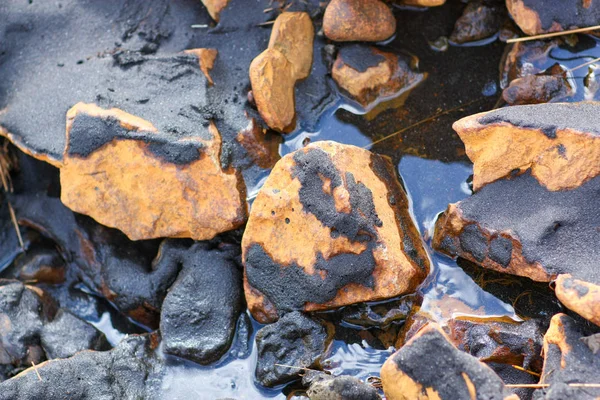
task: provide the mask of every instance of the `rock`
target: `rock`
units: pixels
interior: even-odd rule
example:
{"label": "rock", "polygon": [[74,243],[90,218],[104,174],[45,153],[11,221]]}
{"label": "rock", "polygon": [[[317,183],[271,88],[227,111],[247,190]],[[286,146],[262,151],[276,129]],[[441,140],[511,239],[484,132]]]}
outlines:
{"label": "rock", "polygon": [[106,350],[110,349],[110,345],[103,334],[93,326],[61,308],[56,314],[55,318],[49,323],[44,326],[41,332],[41,344],[49,359],[62,358],[67,358],[72,356],[78,352],[89,349],[94,350]]}
{"label": "rock", "polygon": [[28,369],[11,379],[0,384],[0,399],[5,400],[21,399],[26,400],[35,400],[39,399],[54,400],[64,399],[67,393],[70,398],[79,399],[144,399],[160,397],[163,366],[154,353],[159,339],[153,334],[147,335],[130,335],[111,351],[106,352],[86,351],[80,352],[68,359],[60,359],[48,361]]}
{"label": "rock", "polygon": [[596,279],[593,283],[579,279],[575,279],[571,274],[564,274],[558,276],[555,282],[556,286],[555,291],[557,297],[566,307],[599,326],[600,326],[600,285]]}
{"label": "rock", "polygon": [[503,90],[502,97],[507,104],[512,105],[537,104],[558,101],[574,94],[574,91],[569,82],[567,72],[558,64],[556,64],[545,71],[534,75],[528,75],[511,81],[509,86]]}
{"label": "rock", "polygon": [[295,128],[295,97],[294,88],[297,81],[308,77],[312,66],[313,56],[314,26],[307,12],[283,12],[276,20],[271,34],[268,48],[251,62],[249,72],[253,97],[260,115],[269,127],[281,132],[289,132]]}
{"label": "rock", "polygon": [[396,300],[375,304],[363,303],[347,306],[341,311],[341,318],[344,323],[367,328],[376,327],[385,329],[391,325],[400,323],[408,319],[408,315],[414,307],[419,307],[422,301],[422,297],[418,295],[408,295]]}
{"label": "rock", "polygon": [[208,127],[212,137],[192,139],[188,138],[181,139],[171,135],[158,133],[151,123],[117,109],[105,110],[95,105],[79,103],[67,113],[67,144],[61,167],[61,201],[74,211],[88,215],[105,226],[114,227],[124,232],[132,240],[150,239],[160,237],[187,237],[199,240],[211,239],[218,233],[237,228],[246,221],[245,192],[241,175],[234,170],[223,170],[220,161],[221,138],[213,123]]}
{"label": "rock", "polygon": [[544,33],[561,31],[598,25],[600,22],[600,4],[593,0],[544,1],[538,0],[507,0],[506,3],[508,10],[514,20],[524,33],[528,35],[536,35]]}
{"label": "rock", "polygon": [[228,5],[229,0],[201,0],[211,17],[217,22],[219,22],[220,16],[221,11]]}
{"label": "rock", "polygon": [[393,98],[411,89],[423,80],[426,75],[413,70],[411,60],[392,53],[384,52],[374,48],[356,44],[342,47],[339,51],[332,68],[332,76],[340,88],[349,94],[351,98],[355,100],[368,110],[381,101]]}
{"label": "rock", "polygon": [[445,4],[446,0],[393,0],[403,5],[418,7],[433,7],[440,6],[444,4]]}
{"label": "rock", "polygon": [[503,89],[507,88],[512,81],[519,78],[540,73],[545,69],[543,65],[549,60],[551,53],[567,43],[560,37],[547,40],[536,40],[514,43],[507,46],[504,54],[500,63],[500,85]]}
{"label": "rock", "polygon": [[408,200],[389,159],[356,147],[327,141],[321,141],[307,146],[282,158],[276,165],[256,198],[242,241],[243,258],[245,269],[244,287],[250,313],[260,322],[270,322],[287,312],[296,310],[313,311],[330,309],[356,303],[386,299],[413,292],[429,272],[429,263],[419,236],[408,212]]}
{"label": "rock", "polygon": [[333,335],[332,328],[323,325],[299,312],[293,312],[282,317],[279,321],[261,328],[257,333],[255,338],[257,347],[258,359],[256,369],[256,377],[260,384],[271,387],[288,382],[297,378],[302,374],[304,368],[313,368],[318,366],[321,360],[325,358]]}
{"label": "rock", "polygon": [[519,399],[512,396],[499,377],[487,366],[472,356],[457,349],[449,340],[445,333],[436,324],[430,323],[423,328],[399,350],[387,359],[381,370],[381,378],[384,392],[388,400],[409,399],[507,399]]}
{"label": "rock", "polygon": [[467,4],[460,18],[456,21],[453,32],[450,37],[450,41],[460,44],[482,40],[493,36],[498,33],[506,16],[506,12],[504,8],[501,4],[490,3],[483,1],[474,1]]}
{"label": "rock", "polygon": [[199,48],[195,49],[184,50],[184,53],[189,54],[193,54],[198,58],[199,62],[200,69],[208,81],[210,85],[214,85],[214,81],[210,75],[210,71],[214,68],[215,61],[218,55],[218,50],[214,49]]}
{"label": "rock", "polygon": [[282,53],[273,49],[267,49],[252,61],[249,72],[252,86],[252,91],[257,107],[262,118],[270,128],[283,132],[292,131],[295,125],[295,103],[294,88],[296,81],[293,76],[293,69],[292,65]]}
{"label": "rock", "polygon": [[283,141],[282,136],[268,131],[262,128],[254,118],[251,118],[248,127],[240,132],[236,138],[249,155],[252,161],[261,168],[267,169],[271,169],[280,158],[279,151],[279,146]]}
{"label": "rock", "polygon": [[365,41],[374,42],[386,40],[394,34],[396,30],[396,21],[392,12],[386,4],[378,0],[331,0],[325,10],[323,18],[323,28],[325,36],[334,41]]}
{"label": "rock", "polygon": [[310,17],[306,12],[284,12],[278,16],[274,23],[269,42],[268,48],[279,51],[292,64],[292,78],[296,80],[304,79],[308,77],[312,68],[313,56],[314,26]]}
{"label": "rock", "polygon": [[66,267],[65,262],[55,248],[45,248],[38,245],[21,257],[15,260],[15,268],[18,269],[18,279],[25,281],[33,281],[52,284],[59,284],[65,281]]}
{"label": "rock", "polygon": [[[320,373],[310,380],[310,385],[307,391],[308,397],[312,400],[380,400],[381,398],[377,390],[372,386],[363,382],[357,378],[345,375],[337,376],[332,376],[324,373]],[[306,373],[303,379],[303,385],[307,384],[307,377],[310,373]]]}
{"label": "rock", "polygon": [[210,250],[205,244],[197,243],[181,253],[178,258],[182,266],[182,270],[162,303],[160,329],[165,352],[203,364],[208,364],[216,361],[228,351],[233,339],[237,322],[243,307],[242,280],[241,266],[236,265],[234,258],[236,254],[230,249],[219,250],[215,249]]}
{"label": "rock", "polygon": [[544,364],[540,384],[550,384],[547,388],[538,389],[534,395],[535,399],[553,400],[566,399],[596,399],[600,394],[600,389],[569,386],[573,384],[598,383],[598,371],[600,371],[600,353],[594,351],[590,347],[573,319],[564,314],[558,314],[553,317],[550,327],[544,337]]}

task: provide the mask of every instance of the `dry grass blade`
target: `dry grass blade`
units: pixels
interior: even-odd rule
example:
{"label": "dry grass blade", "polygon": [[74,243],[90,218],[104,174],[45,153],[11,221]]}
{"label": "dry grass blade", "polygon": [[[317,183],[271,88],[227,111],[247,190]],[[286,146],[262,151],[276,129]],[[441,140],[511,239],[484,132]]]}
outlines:
{"label": "dry grass blade", "polygon": [[600,61],[600,57],[599,57],[577,66],[568,70],[569,71],[574,71],[587,66],[595,63]]}
{"label": "dry grass blade", "polygon": [[18,238],[20,246],[24,251],[24,244],[20,231],[19,227],[14,210],[11,204],[7,200],[8,207],[12,222]]}
{"label": "dry grass blade", "polygon": [[600,29],[600,25],[596,25],[598,26],[594,26],[569,30],[565,31],[555,32],[537,35],[510,39],[507,40],[507,43],[514,43],[535,40],[549,38],[571,34],[577,33],[581,33]]}
{"label": "dry grass blade", "polygon": [[321,372],[321,371],[314,369],[303,367],[293,366],[281,364],[276,363],[272,365],[276,366],[290,368],[305,370],[310,371],[314,371]]}
{"label": "dry grass blade", "polygon": [[8,141],[5,141],[3,145],[0,148],[0,180],[5,191],[10,192],[12,191],[12,183],[10,177],[10,171],[13,167],[10,156],[8,152]]}
{"label": "dry grass blade", "polygon": [[[509,388],[531,388],[535,389],[546,388],[550,386],[550,384],[506,384],[505,386]],[[569,383],[568,386],[572,387],[591,388],[600,388],[600,383]]]}
{"label": "dry grass blade", "polygon": [[31,361],[32,367],[37,375],[39,381],[42,381],[42,378],[38,370],[37,371],[37,367],[33,361]]}
{"label": "dry grass blade", "polygon": [[527,373],[534,376],[539,377],[542,375],[540,374],[529,370],[517,365],[512,365],[512,367],[516,369]]}

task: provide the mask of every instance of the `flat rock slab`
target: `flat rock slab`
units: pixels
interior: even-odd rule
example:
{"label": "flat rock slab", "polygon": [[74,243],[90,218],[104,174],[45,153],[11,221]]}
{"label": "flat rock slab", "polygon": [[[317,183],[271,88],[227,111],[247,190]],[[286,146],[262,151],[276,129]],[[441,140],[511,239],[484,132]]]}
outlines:
{"label": "flat rock slab", "polygon": [[450,341],[438,325],[431,323],[424,327],[398,351],[388,358],[381,369],[381,376],[384,392],[388,400],[421,399],[439,399],[443,400],[458,399],[515,399],[505,387],[501,379],[487,366],[476,358],[457,349]]}
{"label": "flat rock slab", "polygon": [[600,23],[600,3],[596,0],[552,0],[548,1],[540,0],[507,0],[506,4],[509,11],[514,20],[521,29],[528,35],[536,35],[549,32],[554,32],[599,25]]}
{"label": "flat rock slab", "polygon": [[239,254],[239,249],[225,247],[221,250],[217,248],[212,249],[201,243],[197,243],[188,248],[183,248],[179,254],[173,251],[173,257],[182,264],[182,270],[162,303],[160,328],[164,352],[195,361],[201,364],[208,364],[216,361],[227,352],[233,340],[238,320],[243,309],[242,269],[235,259]]}
{"label": "flat rock slab", "polygon": [[322,141],[308,146],[284,157],[277,163],[255,200],[242,242],[243,258],[245,269],[245,293],[249,309],[255,318],[262,322],[273,321],[285,313],[294,310],[312,311],[329,309],[360,302],[385,299],[413,292],[429,272],[429,263],[420,238],[408,212],[408,200],[389,159],[356,147],[327,141]]}
{"label": "flat rock slab", "polygon": [[538,389],[534,395],[535,399],[553,400],[566,399],[596,399],[600,397],[600,388],[589,388],[571,386],[570,384],[598,383],[600,367],[600,354],[598,346],[600,342],[600,338],[596,335],[585,337],[578,326],[572,318],[564,314],[557,314],[552,319],[550,327],[544,337],[544,365],[540,381],[541,384],[550,384],[548,388]]}

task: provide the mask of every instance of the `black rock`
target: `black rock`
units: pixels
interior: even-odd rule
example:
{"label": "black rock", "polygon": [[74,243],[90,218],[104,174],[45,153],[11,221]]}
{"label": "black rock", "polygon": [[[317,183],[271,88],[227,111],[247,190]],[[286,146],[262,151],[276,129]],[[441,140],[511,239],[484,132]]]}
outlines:
{"label": "black rock", "polygon": [[60,358],[67,358],[72,356],[77,352],[88,349],[97,350],[108,350],[110,346],[105,336],[92,325],[80,319],[64,309],[59,309],[53,321],[45,325],[41,332],[41,344],[49,359]]}
{"label": "black rock", "polygon": [[258,352],[258,359],[256,369],[256,377],[262,385],[270,387],[285,383],[298,378],[305,368],[313,368],[317,366],[327,351],[329,346],[331,337],[326,326],[299,312],[293,312],[285,315],[276,322],[260,329],[256,335],[256,340]]}
{"label": "black rock", "polygon": [[162,307],[160,326],[165,352],[195,361],[202,364],[207,364],[218,360],[228,349],[233,339],[237,322],[243,307],[242,282],[241,268],[235,261],[236,249],[210,250],[205,244],[197,243],[179,255],[179,259],[183,266],[181,272],[165,298]]}

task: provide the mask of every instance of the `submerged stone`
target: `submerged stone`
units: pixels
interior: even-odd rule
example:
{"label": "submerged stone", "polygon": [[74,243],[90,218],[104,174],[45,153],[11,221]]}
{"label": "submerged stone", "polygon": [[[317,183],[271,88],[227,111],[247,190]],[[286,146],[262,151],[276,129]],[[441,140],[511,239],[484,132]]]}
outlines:
{"label": "submerged stone", "polygon": [[385,299],[413,292],[428,274],[429,263],[420,238],[408,211],[408,200],[390,160],[357,147],[322,140],[284,157],[278,162],[256,198],[242,241],[243,258],[245,269],[245,293],[250,312],[259,322],[271,322],[287,312],[296,310],[313,311],[330,309],[350,304]]}
{"label": "submerged stone", "polygon": [[307,371],[302,380],[303,385],[308,386],[307,395],[312,400],[380,400],[381,398],[376,388],[354,377],[346,375],[334,376],[323,373],[315,373],[312,371]]}
{"label": "submerged stone", "polygon": [[270,387],[285,383],[298,378],[306,368],[316,368],[326,355],[333,335],[332,329],[299,312],[294,312],[286,315],[276,322],[260,329],[256,335],[258,358],[256,369],[256,378],[262,385]]}
{"label": "submerged stone", "polygon": [[373,42],[386,40],[394,34],[396,29],[396,20],[390,8],[383,2],[379,0],[331,0],[328,5],[323,16],[323,30],[326,37],[335,41],[369,41]]}
{"label": "submerged stone", "polygon": [[563,69],[559,64],[555,65],[542,72],[532,75],[527,75],[523,77],[512,80],[507,88],[503,90],[502,97],[507,104],[512,105],[537,104],[558,101],[575,93],[569,82],[567,74],[567,70]]}
{"label": "submerged stone", "polygon": [[460,44],[477,41],[489,38],[498,33],[506,16],[506,12],[501,3],[496,4],[484,1],[474,1],[467,4],[461,16],[456,22],[451,35],[449,39],[454,43]]}

